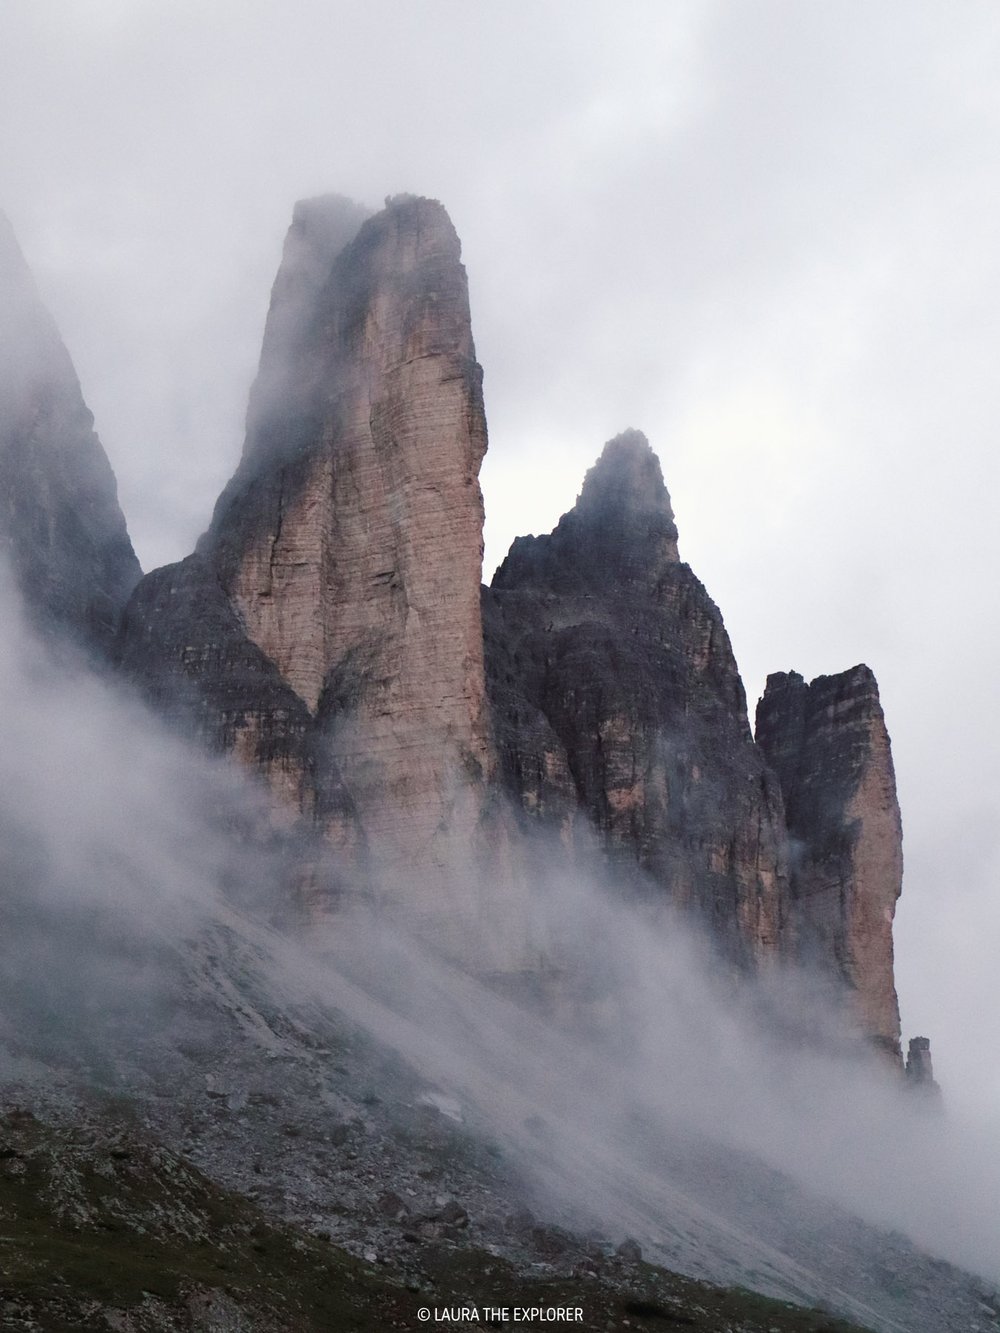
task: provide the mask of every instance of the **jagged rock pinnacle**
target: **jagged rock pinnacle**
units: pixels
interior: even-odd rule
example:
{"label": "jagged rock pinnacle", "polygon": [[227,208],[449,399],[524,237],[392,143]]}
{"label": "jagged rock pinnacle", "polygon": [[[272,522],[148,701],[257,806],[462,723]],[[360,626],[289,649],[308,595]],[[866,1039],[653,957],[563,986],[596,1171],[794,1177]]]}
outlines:
{"label": "jagged rock pinnacle", "polygon": [[641,432],[628,430],[609,442],[587,474],[577,503],[548,536],[517,538],[484,598],[488,680],[504,775],[528,812],[569,819],[581,806],[613,856],[620,877],[637,865],[664,902],[680,906],[709,922],[721,946],[749,967],[777,951],[785,855],[778,788],[752,743],[743,690],[721,616],[702,585],[678,558],[676,525],[658,460]]}
{"label": "jagged rock pinnacle", "polygon": [[[299,703],[269,711],[245,696],[229,701],[218,737],[260,767],[276,792],[340,847],[364,845],[387,893],[420,897],[419,870],[427,870],[428,892],[444,896],[446,849],[473,837],[492,761],[486,712],[480,604],[483,510],[477,475],[487,446],[480,368],[476,361],[459,239],[443,206],[432,200],[402,195],[373,217],[342,201],[310,201],[297,207],[273,290],[258,378],[252,394],[243,458],[198,549],[205,592],[197,595],[193,566],[177,579],[170,615],[181,620],[166,638],[164,579],[145,581],[131,607],[127,655],[136,674],[193,678],[201,638],[217,677],[196,681],[204,696],[222,698],[228,662],[262,675],[254,655],[234,637],[220,646],[209,642],[218,625],[236,626]],[[173,661],[152,662],[143,647],[143,627],[155,622]],[[221,590],[224,604],[210,625],[201,614]],[[330,811],[329,792],[346,794]],[[345,835],[344,810],[356,827]],[[271,680],[269,699],[281,699]]]}
{"label": "jagged rock pinnacle", "polygon": [[629,428],[608,442],[594,465],[586,474],[575,509],[581,519],[608,526],[617,526],[624,536],[639,522],[651,523],[654,519],[663,536],[676,542],[677,532],[669,495],[664,482],[659,461],[642,432]]}
{"label": "jagged rock pinnacle", "polygon": [[652,587],[666,566],[678,561],[677,528],[658,458],[641,432],[630,428],[608,442],[597,461],[586,475],[575,507],[563,516],[550,536],[516,538],[492,585],[498,588],[540,581],[562,590],[615,586],[622,596],[633,586]]}

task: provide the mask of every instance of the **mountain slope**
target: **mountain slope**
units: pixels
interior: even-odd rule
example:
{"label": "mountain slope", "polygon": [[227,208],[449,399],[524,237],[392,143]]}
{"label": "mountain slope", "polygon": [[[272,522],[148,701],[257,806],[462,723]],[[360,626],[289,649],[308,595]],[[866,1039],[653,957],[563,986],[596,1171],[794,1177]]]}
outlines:
{"label": "mountain slope", "polygon": [[141,574],[118,503],[116,483],[103,448],[93,430],[93,417],[85,405],[71,360],[39,296],[7,219],[0,213],[0,550],[6,554],[26,608],[36,625],[54,629],[102,656],[109,653],[123,604]]}

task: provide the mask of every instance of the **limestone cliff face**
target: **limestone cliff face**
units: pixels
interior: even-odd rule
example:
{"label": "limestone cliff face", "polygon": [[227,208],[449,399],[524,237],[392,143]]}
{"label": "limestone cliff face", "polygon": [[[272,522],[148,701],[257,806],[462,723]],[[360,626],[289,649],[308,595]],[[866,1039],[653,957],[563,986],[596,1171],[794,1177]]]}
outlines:
{"label": "limestone cliff face", "polygon": [[503,777],[527,813],[568,824],[581,809],[607,848],[619,877],[638,871],[672,902],[695,911],[738,960],[758,963],[776,956],[781,933],[786,874],[782,802],[776,781],[751,740],[742,685],[720,614],[695,576],[678,558],[676,525],[658,462],[643,435],[629,430],[610,442],[586,478],[577,504],[549,536],[517,539],[484,598],[488,680]]}
{"label": "limestone cliff face", "polygon": [[102,654],[108,652],[123,604],[141,572],[118,504],[116,482],[83,398],[71,360],[39,296],[6,217],[0,214],[0,550],[8,559],[29,616],[41,627],[59,630],[89,650]]}
{"label": "limestone cliff face", "polygon": [[[129,607],[122,651],[125,667],[152,689],[165,689],[207,714],[215,742],[253,759],[277,791],[339,842],[347,819],[354,821],[353,839],[377,866],[381,885],[405,875],[412,896],[420,897],[421,866],[444,872],[458,845],[475,845],[493,764],[486,709],[480,603],[483,509],[477,474],[486,448],[486,427],[458,237],[440,203],[403,196],[366,221],[340,201],[319,200],[298,205],[272,298],[258,380],[252,393],[244,455],[191,565],[142,583]],[[258,698],[253,682],[267,682]]]}
{"label": "limestone cliff face", "polygon": [[[604,855],[619,885],[695,915],[740,968],[752,971],[784,956],[817,965],[850,997],[860,1026],[898,1056],[899,1023],[892,977],[891,920],[901,872],[900,833],[889,746],[874,680],[866,667],[807,684],[795,675],[770,677],[752,737],[742,685],[719,611],[678,553],[677,528],[658,462],[642,434],[629,430],[610,442],[585,479],[578,502],[549,536],[518,538],[489,589],[480,589],[483,508],[478,479],[487,432],[458,238],[442,207],[430,200],[401,196],[374,217],[337,199],[298,205],[273,293],[242,459],[195,554],[140,581],[124,612],[115,650],[121,669],[185,729],[255,769],[270,786],[275,820],[317,836],[337,850],[346,885],[389,897],[416,919],[431,918],[440,943],[445,923],[474,921],[474,937],[496,944],[487,966],[525,966],[535,947],[515,825],[561,838],[568,856]],[[76,606],[91,606],[97,590],[114,606],[130,567],[92,562],[82,568]],[[20,533],[41,486],[22,457],[10,531]],[[112,515],[102,521],[112,547],[125,534]],[[62,375],[62,420],[76,401]]]}
{"label": "limestone cliff face", "polygon": [[836,973],[848,987],[854,1013],[864,1030],[899,1060],[900,1019],[893,977],[892,923],[902,878],[902,836],[891,751],[875,678],[869,668],[862,664],[835,676],[821,676],[808,684],[795,672],[770,675],[757,711],[756,738],[781,783],[793,855],[788,924],[797,958]]}
{"label": "limestone cliff face", "polygon": [[[269,364],[276,340],[269,330],[243,465],[219,506],[205,548],[253,639],[326,729],[328,744],[364,810],[370,834],[382,845],[397,838],[408,851],[427,841],[470,777],[480,781],[489,767],[479,603],[483,510],[477,475],[486,449],[486,427],[458,237],[440,204],[406,197],[366,223],[339,256],[305,316],[302,338],[311,356],[291,399],[273,388],[283,375]],[[291,459],[282,422],[306,425]],[[271,318],[286,317],[279,292]]]}

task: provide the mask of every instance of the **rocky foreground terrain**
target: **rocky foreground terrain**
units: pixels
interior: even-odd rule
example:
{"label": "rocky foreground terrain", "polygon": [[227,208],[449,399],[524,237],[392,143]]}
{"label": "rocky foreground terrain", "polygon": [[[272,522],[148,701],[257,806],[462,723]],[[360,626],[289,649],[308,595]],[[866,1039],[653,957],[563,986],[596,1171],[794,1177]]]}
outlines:
{"label": "rocky foreground terrain", "polygon": [[[186,1159],[147,1142],[100,1104],[87,1111],[75,1104],[70,1123],[41,1122],[33,1113],[13,1108],[1,1117],[0,1205],[6,1229],[0,1315],[5,1329],[222,1330],[288,1333],[292,1330],[372,1330],[417,1328],[422,1307],[467,1327],[513,1328],[512,1318],[481,1321],[479,1312],[494,1308],[580,1311],[578,1326],[596,1329],[683,1327],[719,1330],[845,1333],[856,1326],[740,1291],[725,1291],[646,1265],[626,1244],[618,1255],[606,1241],[536,1225],[526,1209],[511,1216],[506,1226],[507,1247],[524,1257],[514,1260],[470,1230],[464,1207],[440,1194],[426,1208],[425,1218],[405,1228],[409,1206],[389,1191],[380,1198],[381,1209],[399,1219],[396,1237],[375,1222],[371,1241],[359,1258],[329,1241],[329,1232],[284,1224],[243,1195],[221,1188]],[[331,1206],[346,1211],[355,1202],[349,1189]]]}
{"label": "rocky foreground terrain", "polygon": [[[7,918],[19,948],[1,951],[0,1214],[3,1327],[53,1329],[415,1329],[420,1308],[571,1305],[588,1329],[688,1327],[716,1330],[987,1330],[1000,1327],[997,1289],[858,1217],[697,1119],[670,1083],[646,1085],[648,1056],[629,1057],[522,997],[513,1002],[403,938],[372,942],[365,913],[327,938],[275,929],[223,897],[157,914],[123,914],[99,894],[61,925],[60,886],[48,899],[20,875]],[[696,1078],[699,1070],[677,1063],[672,1080]]]}
{"label": "rocky foreground terrain", "polygon": [[[635,1122],[626,1152],[609,1140],[607,1157],[580,1161],[578,1176],[561,1178],[559,1140],[576,1132],[528,1089],[523,1120],[503,1119],[489,1102],[477,1102],[459,1050],[445,1048],[453,1082],[420,1046],[419,1030],[405,1012],[395,1014],[396,1031],[373,1015],[385,999],[350,997],[354,983],[320,963],[320,1000],[304,967],[275,990],[274,959],[287,945],[230,916],[180,957],[172,944],[145,961],[184,1010],[118,1014],[117,1026],[95,1034],[85,1013],[54,1036],[46,1018],[6,1043],[0,1133],[1,1309],[4,1329],[358,1330],[419,1327],[418,1309],[566,1306],[583,1310],[582,1327],[597,1330],[684,1327],[739,1333],[1000,1328],[996,1290],[804,1191],[790,1178],[681,1126]],[[658,1172],[637,1188],[628,1176],[654,1157]],[[470,1327],[516,1327],[480,1317]],[[599,1178],[604,1197],[586,1187],[588,1173]]]}

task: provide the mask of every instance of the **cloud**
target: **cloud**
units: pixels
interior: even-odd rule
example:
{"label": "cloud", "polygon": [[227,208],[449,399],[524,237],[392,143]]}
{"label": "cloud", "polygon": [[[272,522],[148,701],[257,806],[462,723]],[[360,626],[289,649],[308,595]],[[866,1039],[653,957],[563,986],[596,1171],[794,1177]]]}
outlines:
{"label": "cloud", "polygon": [[[537,985],[519,994],[514,977],[501,990],[462,969],[451,930],[447,962],[426,929],[414,940],[399,919],[356,906],[300,935],[274,931],[270,918],[287,905],[286,848],[270,835],[264,803],[246,774],[183,743],[127,694],[66,660],[56,662],[31,638],[7,585],[0,585],[0,852],[7,918],[0,949],[1,1045],[7,1078],[30,1063],[135,1097],[195,1097],[193,1048],[210,1053],[213,1078],[232,1061],[244,1078],[275,1051],[291,1052],[302,1033],[311,1053],[353,1031],[405,1060],[416,1088],[457,1101],[471,1132],[501,1146],[509,1179],[532,1192],[545,1212],[639,1237],[648,1255],[717,1280],[746,1281],[791,1297],[830,1300],[889,1329],[897,1298],[885,1284],[885,1263],[896,1264],[904,1293],[911,1273],[932,1271],[898,1237],[876,1240],[847,1214],[906,1231],[918,1244],[993,1276],[1000,1179],[989,1126],[960,1108],[943,1117],[925,1114],[879,1066],[860,1063],[852,1034],[839,1031],[808,976],[775,975],[758,989],[737,989],[678,920],[623,905],[619,888],[599,876],[597,856],[568,873],[561,845],[531,844],[531,914],[525,928],[546,958]],[[467,921],[466,957],[481,957],[480,922]],[[936,1271],[932,1301],[953,1299],[952,1276]],[[254,1123],[239,1122],[252,1146]]]}

